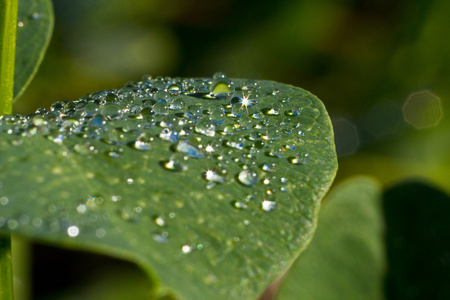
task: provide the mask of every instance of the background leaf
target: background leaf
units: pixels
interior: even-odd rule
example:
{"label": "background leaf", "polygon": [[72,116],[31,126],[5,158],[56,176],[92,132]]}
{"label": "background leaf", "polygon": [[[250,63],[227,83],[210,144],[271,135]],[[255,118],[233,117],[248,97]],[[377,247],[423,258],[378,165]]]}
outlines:
{"label": "background leaf", "polygon": [[318,228],[311,243],[304,253],[292,266],[281,285],[277,300],[310,299],[318,300],[323,299],[383,299],[383,278],[385,271],[385,261],[383,243],[383,237],[382,194],[380,186],[375,180],[367,177],[357,177],[348,180],[335,187],[326,198],[320,214]]}
{"label": "background leaf", "polygon": [[252,81],[227,78],[217,73],[213,79],[180,79],[160,78],[127,84],[124,88],[92,94],[73,102],[55,102],[49,111],[44,109],[26,117],[3,116],[0,131],[1,200],[0,231],[76,248],[80,248],[125,258],[141,265],[155,282],[161,282],[161,294],[171,291],[184,299],[243,299],[254,299],[273,280],[278,277],[307,244],[314,228],[320,201],[332,182],[337,166],[331,124],[323,104],[314,96],[302,89],[269,81]]}
{"label": "background leaf", "polygon": [[386,223],[389,229],[387,233],[387,254],[389,269],[386,280],[387,299],[450,299],[450,293],[450,231],[450,222],[448,216],[450,209],[450,197],[438,189],[420,182],[406,182],[390,189],[385,193],[384,206],[386,217]]}
{"label": "background leaf", "polygon": [[389,189],[382,196],[379,184],[372,179],[361,177],[347,180],[336,187],[325,200],[316,234],[307,250],[293,265],[281,285],[277,300],[289,299],[342,299],[343,295],[349,299],[448,299],[450,295],[448,283],[450,279],[450,243],[448,214],[450,203],[450,198],[443,192],[421,182],[406,182]]}
{"label": "background leaf", "polygon": [[52,5],[50,0],[20,0],[19,3],[17,32],[16,51],[14,86],[14,99],[16,100],[24,91],[36,73],[43,58],[51,37],[54,20]]}

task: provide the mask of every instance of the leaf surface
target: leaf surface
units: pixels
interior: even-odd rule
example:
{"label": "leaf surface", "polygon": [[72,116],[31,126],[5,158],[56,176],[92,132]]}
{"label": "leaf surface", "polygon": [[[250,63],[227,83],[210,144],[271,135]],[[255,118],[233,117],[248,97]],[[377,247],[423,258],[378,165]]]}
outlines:
{"label": "leaf surface", "polygon": [[0,121],[0,233],[18,235],[63,246],[94,251],[124,258],[136,262],[146,270],[153,280],[161,284],[160,294],[170,292],[183,299],[253,299],[297,257],[312,236],[320,201],[334,178],[337,166],[331,123],[323,105],[316,97],[299,88],[274,82],[230,79],[216,73],[215,78],[193,79],[147,78],[139,82],[131,82],[122,88],[88,95],[73,102],[56,102],[51,107],[25,117],[4,115]]}
{"label": "leaf surface", "polygon": [[53,28],[54,18],[51,1],[49,0],[19,0],[17,35],[14,82],[14,99],[16,100],[24,91],[36,73],[43,58],[51,37]]}

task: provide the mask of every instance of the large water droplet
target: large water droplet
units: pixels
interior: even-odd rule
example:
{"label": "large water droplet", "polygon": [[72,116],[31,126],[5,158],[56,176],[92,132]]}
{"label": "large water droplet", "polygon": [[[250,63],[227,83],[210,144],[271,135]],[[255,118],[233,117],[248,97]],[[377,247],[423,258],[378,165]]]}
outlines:
{"label": "large water droplet", "polygon": [[188,155],[195,158],[202,158],[203,156],[203,154],[201,154],[200,150],[191,145],[186,141],[181,141],[177,144],[176,149],[177,151]]}
{"label": "large water droplet", "polygon": [[203,114],[202,107],[198,105],[192,105],[188,107],[188,108],[185,112],[185,116],[186,116],[194,120],[196,120],[200,118]]}
{"label": "large water droplet", "polygon": [[181,86],[179,84],[175,83],[174,83],[170,85],[169,84],[168,90],[167,88],[169,94],[172,96],[176,96],[180,94],[181,90]]}
{"label": "large water droplet", "polygon": [[123,116],[122,111],[120,107],[114,104],[108,104],[101,108],[100,113],[102,115],[106,118],[112,120],[117,120],[121,118]]}
{"label": "large water droplet", "polygon": [[275,201],[265,200],[261,203],[261,206],[262,210],[267,211],[267,212],[270,211],[274,210],[276,207],[276,203]]}
{"label": "large water droplet", "polygon": [[159,135],[160,138],[167,141],[171,142],[175,142],[179,139],[179,135],[178,131],[169,129],[170,128],[164,128]]}
{"label": "large water droplet", "polygon": [[142,151],[146,151],[150,150],[151,146],[151,142],[153,141],[153,138],[147,134],[145,133],[141,133],[136,140],[132,145],[135,149]]}
{"label": "large water droplet", "polygon": [[222,183],[226,180],[216,172],[212,170],[209,170],[205,172],[204,177],[207,181],[209,181],[217,183]]}
{"label": "large water droplet", "polygon": [[258,177],[256,173],[251,170],[242,170],[238,175],[238,181],[247,186],[252,186],[258,181]]}
{"label": "large water droplet", "polygon": [[158,102],[153,106],[153,111],[158,115],[165,115],[169,114],[169,107],[166,103]]}
{"label": "large water droplet", "polygon": [[212,137],[215,136],[215,126],[211,120],[208,117],[204,116],[206,117],[202,117],[197,123],[195,127],[196,132],[204,135]]}
{"label": "large water droplet", "polygon": [[217,98],[218,99],[227,99],[231,97],[233,95],[234,91],[234,85],[232,81],[226,78],[217,78],[219,79],[215,79],[211,85],[210,91],[213,97]]}
{"label": "large water droplet", "polygon": [[209,116],[211,120],[212,121],[217,124],[223,124],[226,118],[225,117],[225,112],[223,108],[219,106],[214,106],[209,109],[210,114]]}
{"label": "large water droplet", "polygon": [[185,105],[184,101],[180,98],[176,98],[178,99],[174,99],[170,104],[169,108],[172,110],[181,110],[183,109]]}

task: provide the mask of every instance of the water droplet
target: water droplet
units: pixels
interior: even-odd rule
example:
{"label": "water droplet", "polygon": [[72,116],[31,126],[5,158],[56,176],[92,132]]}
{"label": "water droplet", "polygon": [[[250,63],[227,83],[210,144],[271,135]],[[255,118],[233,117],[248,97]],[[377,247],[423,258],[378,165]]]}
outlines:
{"label": "water droplet", "polygon": [[0,204],[3,205],[7,205],[9,202],[9,198],[8,198],[5,196],[4,196],[0,198]]}
{"label": "water droplet", "polygon": [[225,116],[225,112],[223,108],[219,106],[214,106],[209,109],[210,116],[209,114],[209,116],[211,121],[212,121],[217,124],[223,124],[226,118]]}
{"label": "water droplet", "polygon": [[188,108],[185,112],[185,116],[194,120],[196,120],[203,116],[203,114],[202,107],[199,105],[192,105],[188,107]]}
{"label": "water droplet", "polygon": [[95,103],[89,103],[82,108],[82,109],[85,115],[87,116],[91,116],[95,115],[99,113],[99,106]]}
{"label": "water droplet", "polygon": [[42,13],[36,12],[34,12],[31,17],[33,20],[40,20],[42,17],[43,16]]}
{"label": "water droplet", "polygon": [[162,161],[161,164],[165,169],[173,171],[183,171],[188,169],[187,165],[186,164],[186,160],[184,160],[180,158],[176,155],[172,155],[170,159],[166,161]]}
{"label": "water droplet", "polygon": [[119,195],[113,195],[111,198],[111,199],[113,202],[117,202],[121,200],[123,198]]}
{"label": "water droplet", "polygon": [[140,213],[142,212],[142,208],[140,207],[133,207],[131,208],[123,208],[119,210],[119,214],[121,218],[125,221],[132,222],[138,222],[140,219]]}
{"label": "water droplet", "polygon": [[80,154],[86,155],[90,153],[92,149],[93,151],[94,149],[95,148],[88,143],[84,143],[82,144],[75,144],[73,150],[74,148],[74,151]]}
{"label": "water droplet", "polygon": [[213,79],[221,79],[226,78],[226,77],[225,73],[221,72],[217,72],[213,74]]}
{"label": "water droplet", "polygon": [[267,212],[270,211],[274,210],[276,207],[276,203],[275,201],[265,200],[261,203],[261,206],[262,210],[267,211]]}
{"label": "water droplet", "polygon": [[106,151],[105,154],[110,157],[115,158],[121,157],[120,156],[120,154],[115,151]]}
{"label": "water droplet", "polygon": [[153,111],[158,115],[165,115],[169,114],[169,107],[166,103],[158,102],[153,106]]}
{"label": "water droplet", "polygon": [[67,230],[67,234],[71,237],[75,237],[79,235],[80,231],[78,227],[76,226],[69,226]]}
{"label": "water droplet", "polygon": [[169,84],[168,90],[167,88],[169,94],[172,96],[176,96],[180,94],[181,90],[181,86],[178,84],[174,83],[170,85]]}
{"label": "water droplet", "polygon": [[236,208],[237,209],[246,209],[248,207],[245,203],[238,201],[232,201],[231,203],[232,207]]}
{"label": "water droplet", "polygon": [[234,148],[234,149],[243,150],[244,146],[244,143],[243,138],[239,137],[232,137],[224,143],[227,147]]}
{"label": "water droplet", "polygon": [[118,106],[114,104],[108,104],[101,108],[100,113],[101,115],[110,120],[118,120],[123,116],[122,111],[122,109]]}
{"label": "water droplet", "polygon": [[225,134],[229,135],[233,134],[236,130],[234,126],[232,125],[227,125],[226,127],[225,125],[224,132]]}
{"label": "water droplet", "polygon": [[283,153],[282,146],[278,144],[274,144],[269,150],[267,153],[268,156],[273,157],[282,157],[283,155]]}
{"label": "water droplet", "polygon": [[87,209],[86,205],[82,204],[81,204],[77,206],[77,211],[82,214],[86,212],[87,210]]}
{"label": "water droplet", "polygon": [[14,230],[15,229],[19,226],[19,222],[18,221],[14,219],[11,219],[7,221],[7,225],[10,230]]}
{"label": "water droplet", "polygon": [[139,135],[136,141],[132,144],[133,148],[134,148],[141,151],[146,151],[150,150],[151,146],[151,142],[153,141],[153,138],[148,135],[149,134],[143,133]]}
{"label": "water droplet", "polygon": [[306,152],[305,154],[302,154],[294,156],[290,156],[288,159],[289,162],[296,165],[301,165],[306,164],[309,160],[309,156]]}
{"label": "water droplet", "polygon": [[186,141],[180,141],[177,145],[176,150],[179,152],[184,153],[192,157],[197,158],[202,158],[203,156],[200,152],[200,150],[191,145]]}
{"label": "water droplet", "polygon": [[116,95],[113,93],[109,93],[105,96],[104,100],[107,102],[117,102],[119,100],[117,95]]}
{"label": "water droplet", "polygon": [[184,101],[180,98],[176,98],[178,99],[173,100],[170,104],[169,108],[172,110],[181,110],[183,109],[185,105]]}
{"label": "water droplet", "polygon": [[106,234],[106,233],[105,229],[101,228],[98,228],[96,231],[96,236],[99,238],[103,238]]}
{"label": "water droplet", "polygon": [[195,131],[198,133],[208,136],[212,137],[215,136],[215,126],[211,120],[210,122],[210,119],[206,117],[202,117],[197,123],[195,127]]}
{"label": "water droplet", "polygon": [[252,186],[258,181],[258,177],[256,173],[250,170],[242,170],[238,175],[238,181],[247,186]]}
{"label": "water droplet", "polygon": [[183,245],[182,247],[182,251],[184,254],[188,254],[189,253],[192,251],[191,247],[188,245]]}
{"label": "water droplet", "polygon": [[226,180],[216,172],[212,170],[209,170],[204,173],[204,178],[208,181],[214,182],[217,183],[222,183]]}
{"label": "water droplet", "polygon": [[154,218],[154,220],[155,224],[161,227],[165,226],[166,224],[165,220],[160,216],[158,216]]}
{"label": "water droplet", "polygon": [[168,241],[168,234],[167,232],[163,232],[161,233],[154,233],[153,235],[153,239],[158,243],[167,243]]}
{"label": "water droplet", "polygon": [[269,163],[263,163],[265,164],[261,165],[261,169],[266,172],[274,172],[275,170],[274,171],[274,167],[273,163],[272,165],[267,164]]}
{"label": "water droplet", "polygon": [[159,135],[160,138],[167,141],[172,142],[176,142],[179,138],[179,132],[175,130],[172,130],[168,128],[164,128]]}
{"label": "water droplet", "polygon": [[234,91],[234,85],[232,81],[226,78],[216,78],[211,85],[210,91],[213,97],[217,98],[218,99],[227,99],[231,97],[233,95]]}
{"label": "water droplet", "polygon": [[239,124],[241,128],[242,129],[246,129],[244,130],[251,129],[253,126],[253,121],[250,117],[246,116],[244,116],[239,119]]}

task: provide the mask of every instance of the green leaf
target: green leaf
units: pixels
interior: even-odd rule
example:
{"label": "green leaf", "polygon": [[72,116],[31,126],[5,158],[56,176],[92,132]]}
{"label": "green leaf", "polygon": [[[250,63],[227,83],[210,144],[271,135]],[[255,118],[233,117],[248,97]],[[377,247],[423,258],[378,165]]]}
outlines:
{"label": "green leaf", "polygon": [[318,227],[315,235],[308,248],[290,269],[280,288],[277,300],[310,299],[318,300],[323,299],[383,299],[383,289],[385,266],[383,239],[382,194],[379,184],[375,181],[367,177],[358,177],[346,181],[340,184],[327,196],[320,214]]}
{"label": "green leaf", "polygon": [[420,182],[408,182],[393,187],[385,193],[384,206],[388,230],[386,235],[387,247],[387,256],[389,264],[389,269],[386,280],[387,299],[450,299],[450,237],[450,223],[449,219],[450,205],[450,197],[438,189]]}
{"label": "green leaf", "polygon": [[14,83],[14,100],[16,100],[24,91],[36,73],[43,58],[51,37],[53,28],[54,18],[51,1],[49,0],[20,0],[19,3],[17,32],[15,68]]}
{"label": "green leaf", "polygon": [[292,263],[309,241],[313,232],[321,199],[327,191],[335,175],[337,164],[331,123],[323,105],[316,97],[301,89],[276,82],[229,79],[217,73],[214,79],[180,79],[160,78],[129,83],[124,88],[92,94],[73,102],[55,102],[49,111],[44,109],[26,117],[5,116],[1,119],[0,132],[1,199],[0,233],[18,235],[63,246],[94,251],[128,259],[141,265],[153,280],[160,283],[160,295],[170,292],[183,299],[254,299]]}

